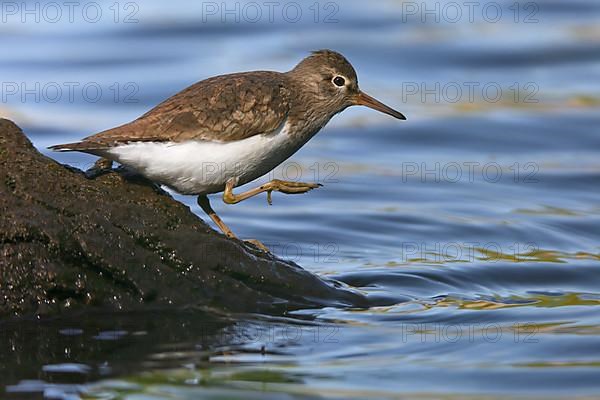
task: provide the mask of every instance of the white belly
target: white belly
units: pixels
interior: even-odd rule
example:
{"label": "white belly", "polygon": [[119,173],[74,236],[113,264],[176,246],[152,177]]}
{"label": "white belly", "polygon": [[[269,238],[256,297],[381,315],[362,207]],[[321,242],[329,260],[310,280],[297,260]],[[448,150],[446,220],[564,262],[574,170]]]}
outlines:
{"label": "white belly", "polygon": [[135,169],[150,180],[166,185],[183,194],[205,194],[223,191],[226,181],[232,178],[238,178],[238,186],[251,181],[269,172],[289,157],[304,144],[291,141],[285,125],[278,130],[268,135],[257,135],[243,140],[231,142],[191,141],[177,143],[157,142],[135,142],[108,149],[104,156]]}

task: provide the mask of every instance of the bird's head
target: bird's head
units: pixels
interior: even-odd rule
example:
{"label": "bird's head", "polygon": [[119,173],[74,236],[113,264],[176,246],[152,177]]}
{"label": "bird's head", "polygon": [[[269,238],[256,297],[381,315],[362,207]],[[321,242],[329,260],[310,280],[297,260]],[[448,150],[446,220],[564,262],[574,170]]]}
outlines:
{"label": "bird's head", "polygon": [[350,106],[357,105],[366,106],[405,121],[406,116],[363,92],[359,89],[356,71],[346,58],[339,53],[329,50],[320,50],[314,52],[308,57],[304,59],[290,72],[303,90],[311,94],[314,99],[315,107],[324,111],[330,111],[334,114],[341,111]]}

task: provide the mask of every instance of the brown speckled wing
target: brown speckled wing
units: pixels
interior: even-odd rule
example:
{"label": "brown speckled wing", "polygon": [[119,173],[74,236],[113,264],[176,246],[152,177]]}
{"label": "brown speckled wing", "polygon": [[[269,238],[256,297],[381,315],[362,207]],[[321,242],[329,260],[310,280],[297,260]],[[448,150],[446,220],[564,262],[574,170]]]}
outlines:
{"label": "brown speckled wing", "polygon": [[247,138],[255,135],[273,132],[286,120],[290,106],[290,95],[285,75],[277,72],[258,71],[218,76],[196,83],[168,99],[131,123],[99,133],[84,139],[76,146],[78,150],[107,148],[123,143],[139,141],[169,141],[180,142],[190,140],[205,140],[226,142]]}

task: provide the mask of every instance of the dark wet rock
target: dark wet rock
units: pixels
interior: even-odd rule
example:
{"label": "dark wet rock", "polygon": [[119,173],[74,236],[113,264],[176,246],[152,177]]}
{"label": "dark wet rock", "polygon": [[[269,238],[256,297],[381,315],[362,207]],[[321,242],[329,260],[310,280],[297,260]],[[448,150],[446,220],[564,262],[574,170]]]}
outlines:
{"label": "dark wet rock", "polygon": [[59,164],[38,152],[15,124],[7,120],[0,120],[0,316],[38,313],[45,314],[93,306],[111,309],[130,309],[171,306],[200,306],[224,311],[281,313],[297,308],[332,306],[363,306],[365,298],[335,282],[319,278],[298,266],[252,250],[237,241],[230,240],[212,230],[187,207],[149,183],[122,173],[113,172],[88,180],[81,171]]}

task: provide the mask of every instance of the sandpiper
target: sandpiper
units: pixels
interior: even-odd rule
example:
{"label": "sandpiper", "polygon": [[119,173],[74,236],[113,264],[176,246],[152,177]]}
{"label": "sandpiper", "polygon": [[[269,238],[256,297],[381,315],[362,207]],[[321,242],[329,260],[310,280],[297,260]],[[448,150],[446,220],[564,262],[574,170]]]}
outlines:
{"label": "sandpiper", "polygon": [[[97,164],[109,169],[114,161],[132,168],[152,181],[165,185],[182,194],[198,196],[198,204],[227,237],[236,238],[234,234],[212,209],[207,195],[220,192],[225,203],[233,205],[265,191],[270,205],[272,191],[293,194],[304,193],[321,186],[317,183],[292,182],[275,179],[256,188],[237,194],[233,193],[234,188],[252,181],[266,174],[291,156],[312,138],[335,115],[352,105],[363,105],[404,120],[405,116],[359,90],[355,68],[340,54],[330,50],[321,50],[312,53],[288,72],[255,71],[217,76],[198,82],[169,98],[139,118],[127,124],[84,138],[80,142],[51,146],[52,150],[85,152],[102,157]],[[261,247],[265,247],[257,241],[251,241]]]}

